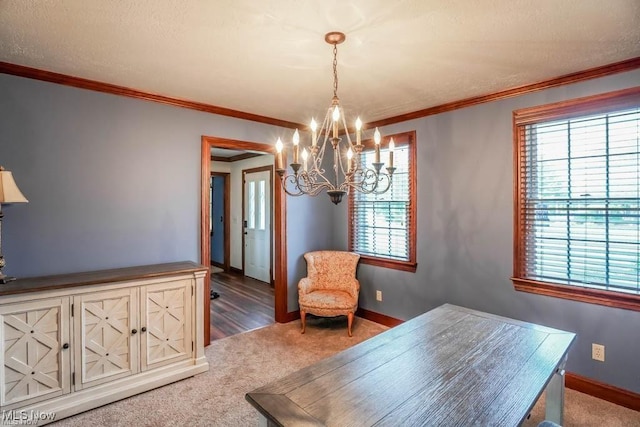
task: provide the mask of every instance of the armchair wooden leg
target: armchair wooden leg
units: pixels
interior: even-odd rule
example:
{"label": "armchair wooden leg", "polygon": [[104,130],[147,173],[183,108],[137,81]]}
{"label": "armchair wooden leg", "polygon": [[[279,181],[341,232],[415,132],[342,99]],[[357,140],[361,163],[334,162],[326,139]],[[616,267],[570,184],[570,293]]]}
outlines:
{"label": "armchair wooden leg", "polygon": [[349,313],[348,314],[348,333],[349,337],[352,337],[352,326],[354,315],[355,314],[351,312]]}
{"label": "armchair wooden leg", "polygon": [[300,310],[301,323],[302,327],[301,334],[303,334],[305,333],[306,319],[306,312],[302,310]]}

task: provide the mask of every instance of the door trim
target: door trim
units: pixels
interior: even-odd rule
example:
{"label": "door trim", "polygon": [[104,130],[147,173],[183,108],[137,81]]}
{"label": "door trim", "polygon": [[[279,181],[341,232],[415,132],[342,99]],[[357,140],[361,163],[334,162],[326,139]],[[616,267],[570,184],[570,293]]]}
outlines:
{"label": "door trim", "polygon": [[[224,233],[224,258],[222,267],[226,273],[230,268],[230,173],[210,171],[211,177],[216,176],[222,176],[224,179]],[[208,265],[208,267],[211,263],[211,259]]]}
{"label": "door trim", "polygon": [[274,285],[273,272],[273,238],[274,220],[273,215],[274,208],[273,198],[274,200],[273,189],[275,187],[273,179],[273,165],[268,165],[259,167],[242,170],[242,219],[241,226],[243,227],[242,234],[242,268],[243,272],[246,272],[245,261],[245,235],[244,231],[245,211],[245,184],[246,174],[269,171],[269,177],[272,190],[269,201],[269,207],[271,219],[271,225],[269,231],[269,262],[270,266],[269,273],[269,284]]}
{"label": "door trim", "polygon": [[[275,147],[269,144],[248,142],[209,136],[201,136],[201,196],[200,249],[200,264],[207,267],[204,286],[204,342],[205,346],[210,344],[210,266],[210,237],[208,232],[209,210],[209,182],[211,170],[211,147],[258,151],[273,154],[275,160]],[[274,200],[274,215],[273,222],[275,253],[275,281],[274,285],[275,307],[275,320],[279,323],[285,323],[298,317],[296,312],[287,313],[287,294],[288,284],[287,271],[286,200],[282,185],[273,184]]]}

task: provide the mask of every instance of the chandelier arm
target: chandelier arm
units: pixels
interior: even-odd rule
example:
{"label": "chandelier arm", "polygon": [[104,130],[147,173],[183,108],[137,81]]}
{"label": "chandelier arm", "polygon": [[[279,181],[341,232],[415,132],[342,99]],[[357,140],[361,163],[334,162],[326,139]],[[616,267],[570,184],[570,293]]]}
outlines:
{"label": "chandelier arm", "polygon": [[300,193],[305,195],[314,196],[318,195],[321,191],[326,190],[330,190],[334,188],[331,185],[323,182],[324,183],[315,183],[309,186],[302,184],[298,187]]}
{"label": "chandelier arm", "polygon": [[323,147],[328,142],[329,142],[332,123],[332,109],[333,108],[329,107],[325,116],[325,118],[323,122],[324,136],[323,143]]}
{"label": "chandelier arm", "polygon": [[[392,176],[388,174],[384,173],[386,174],[381,174],[378,185],[377,185],[375,190],[374,191],[375,194],[382,194],[388,191],[390,188],[392,184]],[[381,187],[380,182],[385,181],[386,179],[386,185],[382,186]]]}
{"label": "chandelier arm", "polygon": [[345,136],[348,143],[348,146],[352,148],[353,150],[353,144],[348,131],[348,128],[346,120],[346,116],[343,111],[342,107],[340,107],[341,117],[342,122],[345,132]]}
{"label": "chandelier arm", "polygon": [[[285,192],[289,195],[294,196],[299,196],[305,194],[300,188],[297,182],[296,176],[292,174],[287,174],[281,177],[281,181],[282,187]],[[289,182],[292,185],[288,185]]]}
{"label": "chandelier arm", "polygon": [[[346,121],[346,116],[341,106],[339,106],[341,117],[342,124],[345,131],[345,136],[347,143],[347,150],[351,148],[353,155],[356,156],[356,153],[352,141],[348,132],[348,129]],[[347,169],[345,170],[343,162],[343,155],[346,156],[346,152],[344,153],[340,153],[340,169],[342,174],[345,178],[345,181],[348,181],[348,172],[349,166],[347,163]],[[347,162],[348,164],[348,159]]]}
{"label": "chandelier arm", "polygon": [[326,170],[320,166],[317,166],[316,170],[314,172],[314,181],[317,181],[319,177],[320,178],[329,185],[333,185],[330,181],[326,176]]}
{"label": "chandelier arm", "polygon": [[312,194],[316,185],[312,175],[311,177],[308,173],[303,172],[295,176],[295,181],[298,189],[305,194]]}
{"label": "chandelier arm", "polygon": [[[392,182],[392,176],[386,173],[378,173],[372,169],[369,168],[365,169],[359,169],[354,174],[354,178],[351,183],[347,183],[345,184],[365,194],[381,194],[385,192],[389,189]],[[379,184],[383,183],[383,185]]]}
{"label": "chandelier arm", "polygon": [[[302,173],[297,179],[296,181],[299,189],[307,194],[314,195],[318,194],[321,190],[325,188],[330,189],[334,189],[334,186],[326,179],[324,175],[319,175],[312,173]],[[318,176],[322,177],[324,182],[318,182],[317,180]]]}
{"label": "chandelier arm", "polygon": [[358,191],[362,191],[361,189],[365,182],[362,177],[363,174],[362,171],[357,170],[351,173],[350,180],[346,180],[341,184],[340,189],[348,192],[349,189],[352,188]]}
{"label": "chandelier arm", "polygon": [[326,145],[328,140],[329,130],[331,125],[330,120],[331,109],[330,107],[325,115],[322,125],[319,130],[321,130],[319,139],[323,142],[320,144],[320,148],[317,156],[319,165],[322,165],[323,160],[325,152]]}
{"label": "chandelier arm", "polygon": [[329,178],[326,177],[325,170],[323,166],[324,157],[326,148],[328,144],[331,127],[331,118],[332,110],[333,109],[329,108],[324,118],[322,127],[324,135],[323,141],[319,150],[316,163],[316,170],[318,174],[330,187],[334,186],[331,182]]}
{"label": "chandelier arm", "polygon": [[329,185],[332,185],[328,178],[326,176],[326,172],[322,164],[323,161],[326,144],[323,144],[322,149],[321,147],[320,153],[316,160],[315,160],[313,165],[312,172],[314,175],[314,179],[316,180],[320,178]]}
{"label": "chandelier arm", "polygon": [[324,189],[333,189],[332,185],[325,183],[316,183],[309,179],[306,173],[301,173],[297,175],[293,174],[287,174],[282,177],[282,185],[283,189],[288,195],[295,196],[307,195],[314,196],[321,192]]}
{"label": "chandelier arm", "polygon": [[[308,192],[316,194],[324,187],[331,186],[324,176],[324,170],[321,170],[322,174],[319,174],[314,171],[307,173],[303,176],[303,182],[299,186],[302,190]],[[321,180],[317,179],[321,177]]]}

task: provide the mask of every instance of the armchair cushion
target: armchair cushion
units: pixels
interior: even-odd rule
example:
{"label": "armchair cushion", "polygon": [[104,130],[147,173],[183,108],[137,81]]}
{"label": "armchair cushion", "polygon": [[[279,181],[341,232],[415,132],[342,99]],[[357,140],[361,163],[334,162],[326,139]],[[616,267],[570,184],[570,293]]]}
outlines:
{"label": "armchair cushion", "polygon": [[335,310],[343,311],[348,310],[353,310],[354,304],[357,304],[352,295],[346,292],[337,290],[317,290],[303,296],[303,304],[307,307],[307,311],[313,308],[314,314],[322,315],[318,312],[326,310],[328,311]]}

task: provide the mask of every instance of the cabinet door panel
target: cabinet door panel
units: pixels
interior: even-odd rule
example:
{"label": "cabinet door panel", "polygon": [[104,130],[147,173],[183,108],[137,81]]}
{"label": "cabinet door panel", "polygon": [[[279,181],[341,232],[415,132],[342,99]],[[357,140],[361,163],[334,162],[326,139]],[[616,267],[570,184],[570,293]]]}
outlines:
{"label": "cabinet door panel", "polygon": [[192,355],[192,340],[191,333],[192,321],[191,317],[192,295],[192,280],[182,280],[145,286],[141,288],[142,316],[141,326],[146,327],[146,332],[142,334],[142,369],[144,370],[185,359]]}
{"label": "cabinet door panel", "polygon": [[63,349],[63,344],[69,343],[69,298],[63,297],[7,305],[0,307],[1,326],[0,330],[2,377],[0,384],[0,405],[4,407],[19,402],[26,404],[65,394],[70,392],[70,350]]}
{"label": "cabinet door panel", "polygon": [[91,293],[74,297],[75,311],[75,335],[77,339],[78,356],[76,358],[76,390],[96,385],[130,375],[138,372],[138,334],[132,332],[137,326],[137,307],[136,288]]}

